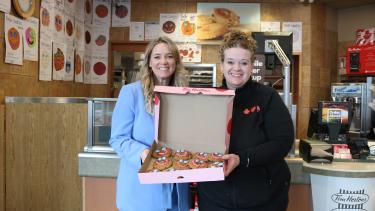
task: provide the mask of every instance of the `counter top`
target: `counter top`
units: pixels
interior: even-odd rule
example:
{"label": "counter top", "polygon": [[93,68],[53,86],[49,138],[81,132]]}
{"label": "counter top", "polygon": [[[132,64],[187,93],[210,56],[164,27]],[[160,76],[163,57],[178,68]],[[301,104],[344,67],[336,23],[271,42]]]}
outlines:
{"label": "counter top", "polygon": [[308,173],[329,176],[341,177],[358,178],[371,178],[375,177],[375,162],[361,162],[353,160],[353,161],[342,162],[322,163],[311,163],[303,162],[303,171]]}

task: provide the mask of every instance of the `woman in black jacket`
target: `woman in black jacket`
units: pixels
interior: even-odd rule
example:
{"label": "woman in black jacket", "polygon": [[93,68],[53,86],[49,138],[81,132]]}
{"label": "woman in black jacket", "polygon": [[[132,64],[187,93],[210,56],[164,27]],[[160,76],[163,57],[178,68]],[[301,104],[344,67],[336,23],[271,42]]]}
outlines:
{"label": "woman in black jacket", "polygon": [[224,173],[226,177],[224,181],[199,183],[198,187],[199,195],[199,211],[286,211],[288,203],[288,193],[290,182],[290,172],[284,158],[288,153],[294,141],[294,129],[290,114],[279,95],[274,89],[255,82],[251,81],[252,65],[256,48],[256,42],[247,34],[240,32],[231,32],[225,37],[224,42],[220,48],[221,66],[225,80],[223,86],[236,91],[233,106],[233,110],[230,142],[227,154],[223,156],[225,162]]}

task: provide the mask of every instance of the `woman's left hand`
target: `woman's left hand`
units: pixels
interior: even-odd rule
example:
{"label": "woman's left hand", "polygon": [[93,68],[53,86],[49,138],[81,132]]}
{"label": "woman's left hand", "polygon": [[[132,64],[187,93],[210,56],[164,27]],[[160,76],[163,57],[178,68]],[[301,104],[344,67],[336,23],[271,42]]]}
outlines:
{"label": "woman's left hand", "polygon": [[225,154],[227,155],[223,155],[222,159],[225,161],[224,170],[224,175],[227,176],[239,165],[240,161],[240,159],[238,155],[234,154]]}

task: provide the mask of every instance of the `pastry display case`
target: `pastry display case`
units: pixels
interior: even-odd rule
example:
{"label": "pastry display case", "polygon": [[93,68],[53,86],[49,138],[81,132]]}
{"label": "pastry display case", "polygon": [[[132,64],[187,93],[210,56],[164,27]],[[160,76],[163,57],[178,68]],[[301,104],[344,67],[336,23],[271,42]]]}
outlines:
{"label": "pastry display case", "polygon": [[84,151],[89,152],[113,152],[113,149],[109,146],[109,141],[111,130],[111,125],[112,113],[114,109],[115,104],[117,100],[116,98],[89,98],[88,101],[88,116],[87,114],[88,119],[87,144],[84,149]]}
{"label": "pastry display case", "polygon": [[216,64],[185,64],[184,66],[188,73],[189,81],[189,87],[216,87]]}

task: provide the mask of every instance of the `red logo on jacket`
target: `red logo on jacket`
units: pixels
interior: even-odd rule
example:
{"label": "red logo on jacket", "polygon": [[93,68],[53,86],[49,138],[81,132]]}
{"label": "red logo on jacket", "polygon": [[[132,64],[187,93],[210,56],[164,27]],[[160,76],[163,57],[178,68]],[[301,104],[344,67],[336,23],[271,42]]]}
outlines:
{"label": "red logo on jacket", "polygon": [[243,112],[245,115],[250,115],[252,113],[256,112],[260,112],[260,110],[261,110],[259,106],[252,106],[254,107],[246,108],[244,109]]}

